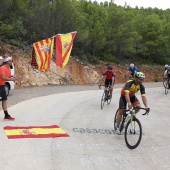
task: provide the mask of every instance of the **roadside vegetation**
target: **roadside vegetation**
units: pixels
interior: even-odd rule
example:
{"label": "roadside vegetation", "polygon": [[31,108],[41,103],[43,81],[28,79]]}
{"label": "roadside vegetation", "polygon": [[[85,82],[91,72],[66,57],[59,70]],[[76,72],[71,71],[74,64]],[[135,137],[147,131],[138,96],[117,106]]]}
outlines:
{"label": "roadside vegetation", "polygon": [[0,7],[0,41],[3,42],[20,47],[28,46],[37,41],[48,38],[60,33],[66,33],[74,31],[77,31],[77,35],[74,42],[74,46],[71,54],[83,61],[89,62],[94,64],[103,61],[119,64],[123,61],[136,62],[139,64],[145,64],[149,65],[170,63],[170,50],[169,46],[170,42],[170,9],[165,10],[148,8],[132,8],[126,4],[122,7],[115,4],[113,0],[109,2],[100,3],[83,0],[14,0],[1,0]]}

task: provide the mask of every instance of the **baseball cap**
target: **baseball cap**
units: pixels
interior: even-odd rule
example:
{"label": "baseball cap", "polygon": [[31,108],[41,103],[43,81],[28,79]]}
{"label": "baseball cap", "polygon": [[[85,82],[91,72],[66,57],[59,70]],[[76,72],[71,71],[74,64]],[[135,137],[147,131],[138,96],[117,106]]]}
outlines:
{"label": "baseball cap", "polygon": [[13,59],[12,58],[10,55],[10,57],[6,57],[4,60],[4,62],[7,62]]}

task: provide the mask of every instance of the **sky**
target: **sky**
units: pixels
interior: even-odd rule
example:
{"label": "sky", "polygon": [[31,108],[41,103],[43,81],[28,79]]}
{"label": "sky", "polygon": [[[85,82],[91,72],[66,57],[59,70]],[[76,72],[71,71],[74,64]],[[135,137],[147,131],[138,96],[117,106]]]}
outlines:
{"label": "sky", "polygon": [[[135,8],[135,6],[147,8],[149,7],[153,8],[157,7],[155,8],[166,10],[168,7],[170,10],[170,0],[114,0],[114,3],[118,5],[124,6],[125,2],[130,6],[134,8]],[[110,2],[110,0],[96,0],[98,2],[98,3],[107,1]],[[92,0],[92,1],[96,1],[94,0]]]}

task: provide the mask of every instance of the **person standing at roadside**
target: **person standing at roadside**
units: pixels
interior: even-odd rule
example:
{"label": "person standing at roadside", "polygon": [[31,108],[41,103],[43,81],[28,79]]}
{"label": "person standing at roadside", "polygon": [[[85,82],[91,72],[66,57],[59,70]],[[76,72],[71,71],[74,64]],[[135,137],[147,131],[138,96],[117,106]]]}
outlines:
{"label": "person standing at roadside", "polygon": [[4,58],[4,65],[0,67],[0,101],[2,101],[2,108],[4,112],[5,115],[4,120],[14,120],[16,119],[12,117],[8,114],[7,107],[7,96],[5,88],[4,84],[5,86],[6,81],[14,81],[21,80],[21,79],[14,76],[11,76],[11,72],[10,68],[12,65],[12,57],[10,56],[6,56],[8,57]]}

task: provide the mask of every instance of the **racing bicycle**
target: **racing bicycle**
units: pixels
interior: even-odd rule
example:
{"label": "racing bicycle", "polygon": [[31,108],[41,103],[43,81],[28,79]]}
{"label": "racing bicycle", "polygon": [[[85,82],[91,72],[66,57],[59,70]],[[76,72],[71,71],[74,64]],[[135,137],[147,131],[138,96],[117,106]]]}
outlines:
{"label": "racing bicycle", "polygon": [[[140,122],[139,119],[136,118],[135,109],[140,109],[145,110],[145,113],[141,115],[145,115],[149,113],[150,109],[143,108],[134,106],[131,110],[125,110],[121,120],[120,126],[119,128],[122,135],[124,133],[125,142],[128,148],[131,149],[135,149],[140,144],[142,137],[142,127]],[[117,109],[114,120],[114,129],[116,132],[116,121],[117,115],[119,111],[119,109]]]}
{"label": "racing bicycle", "polygon": [[101,108],[102,110],[106,101],[108,105],[112,102],[111,101],[112,98],[110,94],[110,87],[111,89],[110,85],[101,85],[99,86],[104,86],[105,87],[104,90],[101,100]]}
{"label": "racing bicycle", "polygon": [[170,82],[170,78],[163,78],[163,84],[165,88],[165,93],[167,96],[168,93],[169,88],[170,90],[169,86]]}

